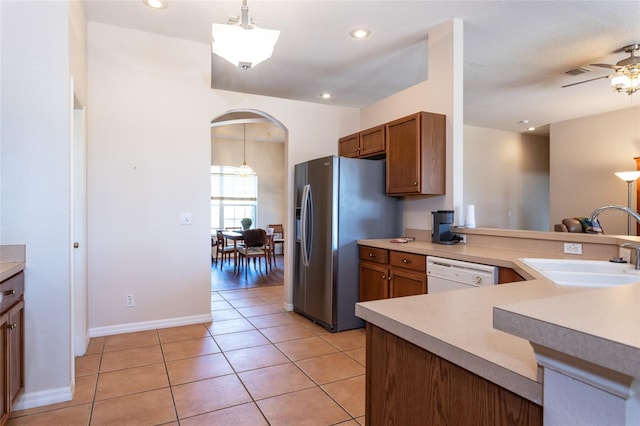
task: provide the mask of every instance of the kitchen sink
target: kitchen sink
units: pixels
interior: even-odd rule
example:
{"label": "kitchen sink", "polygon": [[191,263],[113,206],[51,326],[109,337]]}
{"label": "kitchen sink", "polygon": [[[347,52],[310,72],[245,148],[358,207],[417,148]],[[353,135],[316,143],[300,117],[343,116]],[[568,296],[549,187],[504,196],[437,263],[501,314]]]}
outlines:
{"label": "kitchen sink", "polygon": [[617,263],[606,261],[588,260],[554,259],[523,258],[519,259],[558,285],[589,287],[608,287],[632,283],[640,282],[640,271],[634,269],[633,265],[626,263]]}

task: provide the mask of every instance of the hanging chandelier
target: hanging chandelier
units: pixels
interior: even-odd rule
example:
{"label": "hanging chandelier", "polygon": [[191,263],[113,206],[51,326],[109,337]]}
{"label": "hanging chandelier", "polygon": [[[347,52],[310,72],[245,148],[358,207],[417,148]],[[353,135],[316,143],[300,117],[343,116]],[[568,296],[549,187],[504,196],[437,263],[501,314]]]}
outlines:
{"label": "hanging chandelier", "polygon": [[280,33],[278,30],[271,30],[258,28],[248,14],[247,0],[243,0],[240,18],[236,17],[229,17],[226,24],[212,24],[212,35],[213,39],[212,48],[212,52],[238,67],[247,70],[270,58],[272,54]]}
{"label": "hanging chandelier", "polygon": [[243,162],[241,166],[236,169],[236,174],[240,175],[241,176],[246,176],[253,175],[256,173],[247,165],[246,160],[246,123],[244,123],[243,126]]}

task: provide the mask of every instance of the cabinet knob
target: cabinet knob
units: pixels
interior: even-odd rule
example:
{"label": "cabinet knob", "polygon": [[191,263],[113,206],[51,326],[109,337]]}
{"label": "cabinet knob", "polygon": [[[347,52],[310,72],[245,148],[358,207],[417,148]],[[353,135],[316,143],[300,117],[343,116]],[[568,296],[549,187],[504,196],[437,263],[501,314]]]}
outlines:
{"label": "cabinet knob", "polygon": [[402,262],[406,264],[409,263],[410,263],[412,262],[408,259],[402,259]]}
{"label": "cabinet knob", "polygon": [[73,245],[74,248],[79,248],[79,244],[78,242],[74,242]]}
{"label": "cabinet knob", "polygon": [[368,256],[371,257],[375,257],[375,254],[373,253],[368,253]]}
{"label": "cabinet knob", "polygon": [[4,295],[7,296],[12,296],[16,294],[16,293],[15,289],[10,289],[12,290],[8,290],[4,292]]}
{"label": "cabinet knob", "polygon": [[418,186],[418,182],[416,180],[413,184],[414,186]]}
{"label": "cabinet knob", "polygon": [[387,278],[385,274],[384,276],[383,274],[382,279],[386,279]]}
{"label": "cabinet knob", "polygon": [[14,323],[12,324],[11,324],[7,326],[8,330],[12,330],[16,328],[18,326],[16,325],[18,324]]}

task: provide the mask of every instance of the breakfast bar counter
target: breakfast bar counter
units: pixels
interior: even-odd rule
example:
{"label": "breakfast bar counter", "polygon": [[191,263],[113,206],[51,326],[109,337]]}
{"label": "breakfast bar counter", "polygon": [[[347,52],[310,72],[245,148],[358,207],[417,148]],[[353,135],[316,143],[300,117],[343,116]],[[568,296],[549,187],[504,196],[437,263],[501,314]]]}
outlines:
{"label": "breakfast bar counter", "polygon": [[[485,246],[472,244],[438,245],[425,241],[416,241],[403,244],[393,243],[389,240],[360,240],[360,245],[417,253],[512,268],[529,281],[447,292],[363,302],[356,304],[356,315],[369,323],[473,373],[538,405],[543,405],[543,369],[539,366],[534,349],[543,346],[589,361],[634,377],[640,377],[640,285],[632,284],[603,289],[555,285],[517,259],[528,257],[566,257],[561,250],[531,250],[516,244],[514,248]],[[584,250],[592,257],[605,259],[617,251],[619,241],[611,237],[600,240],[586,239]],[[602,247],[589,247],[589,241],[603,242]],[[551,239],[563,242],[558,236],[551,234]]]}

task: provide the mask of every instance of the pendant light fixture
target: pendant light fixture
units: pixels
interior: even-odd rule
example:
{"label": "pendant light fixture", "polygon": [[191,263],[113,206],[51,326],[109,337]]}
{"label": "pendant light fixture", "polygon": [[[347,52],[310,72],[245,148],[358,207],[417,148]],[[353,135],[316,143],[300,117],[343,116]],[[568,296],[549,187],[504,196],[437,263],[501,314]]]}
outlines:
{"label": "pendant light fixture", "polygon": [[241,17],[229,17],[226,24],[212,24],[212,35],[213,39],[212,48],[212,52],[244,70],[247,70],[270,58],[272,54],[280,33],[278,30],[270,30],[258,28],[248,16],[248,11],[247,0],[243,0],[241,11]]}
{"label": "pendant light fixture", "polygon": [[241,166],[236,169],[236,173],[242,176],[254,175],[256,173],[247,165],[246,160],[246,123],[244,123],[243,126],[243,162]]}

